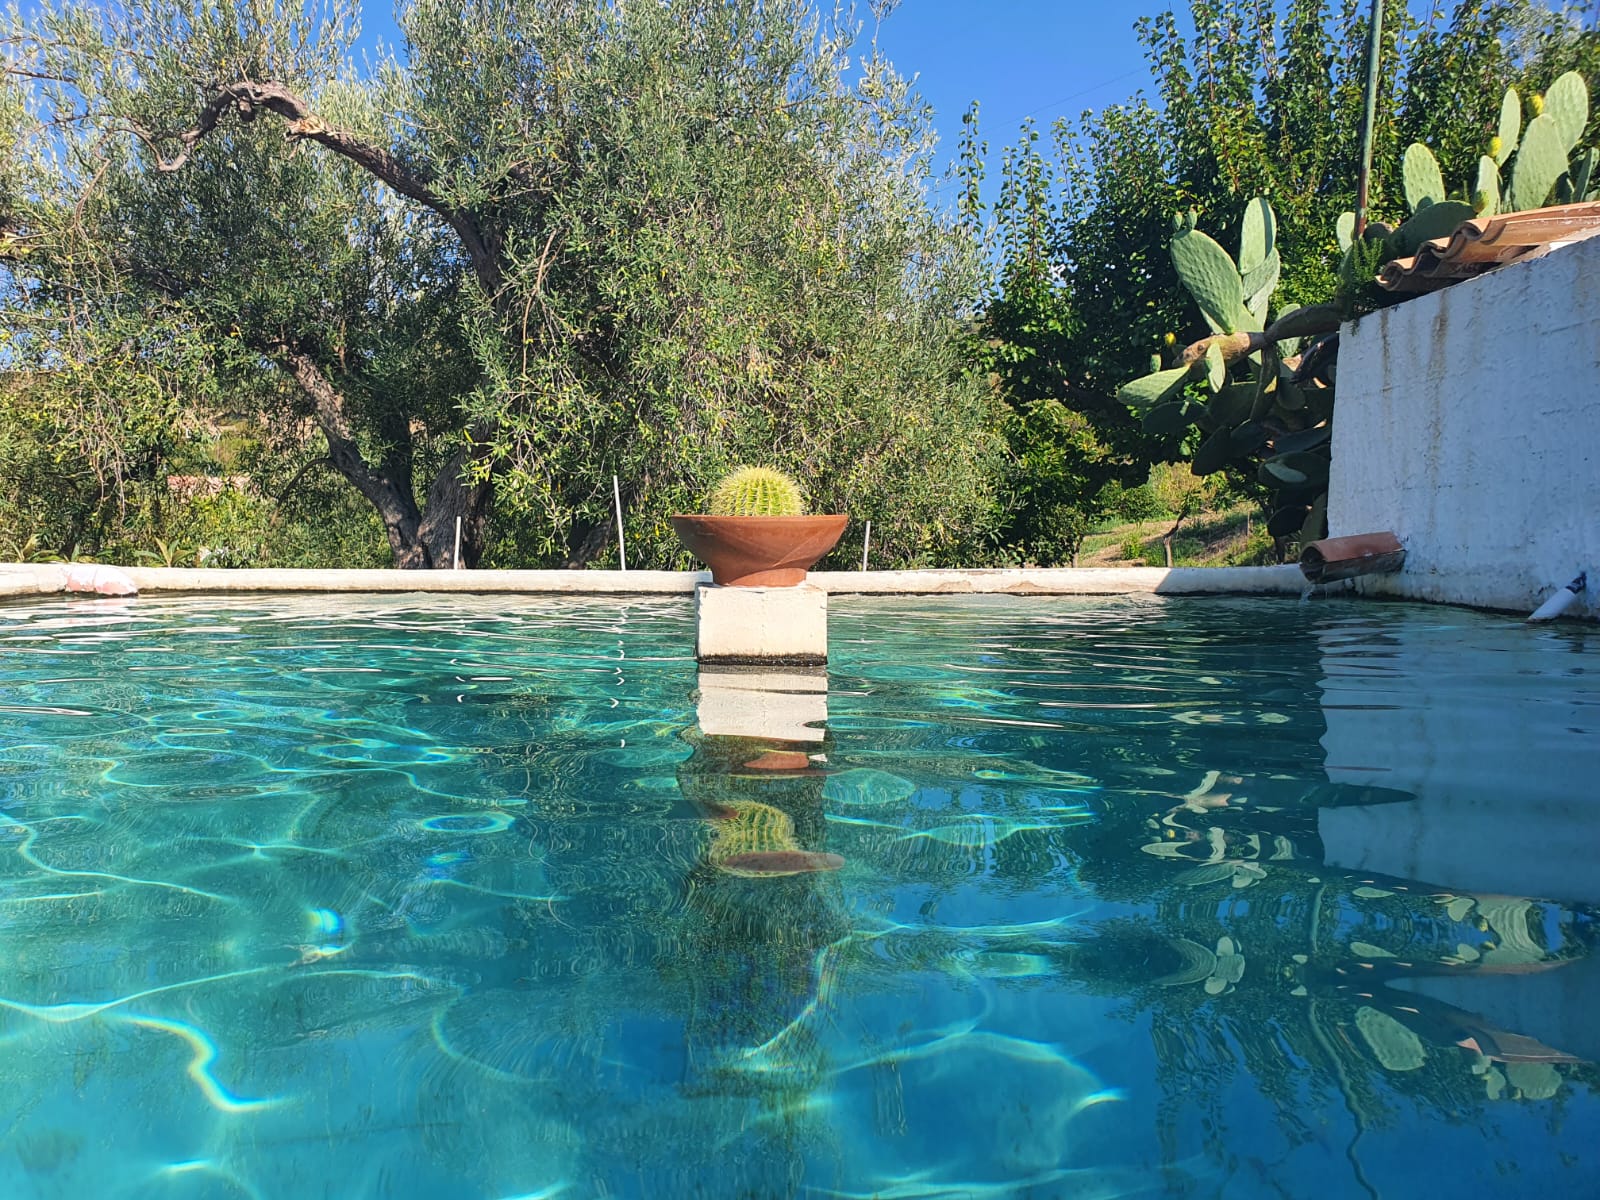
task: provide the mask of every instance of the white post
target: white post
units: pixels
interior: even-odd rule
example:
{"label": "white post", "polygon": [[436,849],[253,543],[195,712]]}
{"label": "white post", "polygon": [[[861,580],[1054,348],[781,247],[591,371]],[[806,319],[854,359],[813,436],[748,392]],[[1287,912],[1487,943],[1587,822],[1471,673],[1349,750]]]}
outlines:
{"label": "white post", "polygon": [[620,487],[618,477],[615,473],[613,477],[614,496],[619,552],[619,567],[624,573],[627,569],[626,564],[624,538],[622,509],[620,497]]}
{"label": "white post", "polygon": [[455,520],[455,528],[453,562],[454,561],[453,569],[457,570],[461,569],[460,560],[461,518],[458,514]]}
{"label": "white post", "polygon": [[870,544],[871,526],[870,518],[866,523],[864,537],[861,570],[867,571],[868,553]]}

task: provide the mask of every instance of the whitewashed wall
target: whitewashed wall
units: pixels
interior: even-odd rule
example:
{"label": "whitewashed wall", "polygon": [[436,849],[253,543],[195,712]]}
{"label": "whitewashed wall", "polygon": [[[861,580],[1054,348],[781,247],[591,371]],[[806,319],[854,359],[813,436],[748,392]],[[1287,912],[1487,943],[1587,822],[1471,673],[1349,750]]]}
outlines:
{"label": "whitewashed wall", "polygon": [[1329,509],[1331,536],[1393,530],[1409,552],[1403,573],[1358,581],[1363,591],[1526,612],[1586,568],[1591,586],[1581,613],[1600,617],[1600,238],[1593,238],[1364,318],[1342,330]]}

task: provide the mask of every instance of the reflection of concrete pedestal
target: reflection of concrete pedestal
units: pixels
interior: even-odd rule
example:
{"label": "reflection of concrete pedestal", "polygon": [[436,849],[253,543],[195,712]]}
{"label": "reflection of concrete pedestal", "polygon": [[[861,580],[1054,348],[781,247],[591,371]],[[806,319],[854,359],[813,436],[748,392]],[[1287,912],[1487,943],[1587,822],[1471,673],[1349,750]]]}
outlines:
{"label": "reflection of concrete pedestal", "polygon": [[827,715],[827,676],[825,671],[800,669],[784,671],[714,667],[700,669],[697,723],[703,735],[822,743]]}
{"label": "reflection of concrete pedestal", "polygon": [[827,592],[809,583],[790,587],[725,587],[704,583],[696,589],[697,659],[705,663],[825,665],[827,659]]}

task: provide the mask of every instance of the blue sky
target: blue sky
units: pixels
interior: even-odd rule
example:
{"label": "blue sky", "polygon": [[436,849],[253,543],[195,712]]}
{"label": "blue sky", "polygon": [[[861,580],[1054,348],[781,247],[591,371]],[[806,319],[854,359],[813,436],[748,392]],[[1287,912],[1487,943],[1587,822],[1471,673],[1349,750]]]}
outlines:
{"label": "blue sky", "polygon": [[[1032,115],[1041,123],[1124,99],[1149,80],[1142,53],[1132,31],[1139,16],[1166,6],[1157,0],[904,0],[880,31],[881,44],[902,74],[918,76],[918,88],[936,110],[942,162],[954,155],[963,112],[972,100],[980,101],[982,132],[994,150],[1010,140],[1023,116]],[[395,41],[391,0],[365,0],[362,42]],[[865,0],[859,6],[870,20]]]}
{"label": "blue sky", "polygon": [[883,27],[879,40],[902,74],[917,74],[919,89],[936,110],[944,153],[953,154],[965,109],[973,99],[981,103],[981,128],[993,148],[1010,139],[1023,117],[1031,115],[1043,125],[1062,116],[1120,101],[1148,82],[1149,75],[1132,27],[1137,17],[1163,6],[1156,3],[1080,0],[907,0]]}

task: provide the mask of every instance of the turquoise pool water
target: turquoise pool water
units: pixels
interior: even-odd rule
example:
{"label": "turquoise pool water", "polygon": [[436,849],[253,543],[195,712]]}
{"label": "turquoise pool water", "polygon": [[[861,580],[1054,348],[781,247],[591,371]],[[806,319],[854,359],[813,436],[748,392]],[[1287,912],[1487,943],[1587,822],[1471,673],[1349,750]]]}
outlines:
{"label": "turquoise pool water", "polygon": [[698,679],[687,603],[247,597],[0,605],[0,1195],[7,1197],[378,1197],[483,1200],[541,1197],[1501,1197],[1600,1194],[1596,836],[1593,781],[1600,758],[1600,632],[1398,605],[1230,600],[834,600],[828,690],[764,696],[749,679]]}

